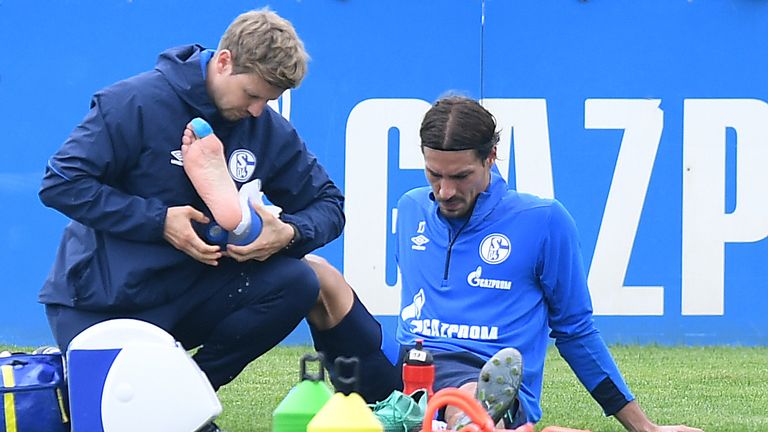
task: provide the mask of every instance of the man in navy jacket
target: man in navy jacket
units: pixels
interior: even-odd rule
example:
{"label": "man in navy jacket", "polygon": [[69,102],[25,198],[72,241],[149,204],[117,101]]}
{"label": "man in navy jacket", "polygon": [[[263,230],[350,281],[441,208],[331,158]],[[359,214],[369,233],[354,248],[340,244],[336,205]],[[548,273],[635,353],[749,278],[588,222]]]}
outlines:
{"label": "man in navy jacket", "polygon": [[[58,345],[64,351],[74,336],[91,325],[112,318],[134,318],[148,321],[168,331],[187,348],[200,347],[194,357],[216,389],[232,380],[250,362],[267,351],[289,334],[317,301],[318,281],[301,256],[336,238],[344,228],[343,196],[289,122],[266,105],[287,89],[297,87],[305,75],[308,57],[291,24],[268,9],[243,13],[229,26],[216,51],[192,44],[163,51],[154,69],[104,88],[93,96],[89,113],[49,161],[39,195],[43,203],[73,219],[64,232],[52,270],[39,295]],[[207,244],[198,234],[199,228],[213,221],[212,214],[185,172],[180,148],[185,127],[196,116],[208,121],[223,146],[222,156],[237,187],[259,178],[270,201],[284,210],[278,218],[268,212],[257,211],[264,221],[261,235],[253,242],[243,246]]]}

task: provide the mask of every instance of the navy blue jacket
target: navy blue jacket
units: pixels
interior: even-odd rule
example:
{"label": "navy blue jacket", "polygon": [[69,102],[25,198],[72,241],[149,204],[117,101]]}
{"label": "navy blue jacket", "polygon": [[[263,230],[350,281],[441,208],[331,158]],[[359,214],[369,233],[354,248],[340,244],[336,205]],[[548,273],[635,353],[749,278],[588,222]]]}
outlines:
{"label": "navy blue jacket", "polygon": [[259,117],[230,122],[221,116],[206,90],[200,56],[204,48],[194,45],[174,48],[161,54],[154,69],[115,84],[93,95],[90,112],[49,161],[39,195],[44,204],[56,209],[72,219],[64,232],[54,265],[39,295],[41,303],[66,305],[91,310],[134,310],[162,304],[180,294],[211,267],[196,261],[164,240],[163,231],[167,207],[189,205],[211,215],[194,189],[177,157],[186,124],[195,116],[206,119],[224,144],[227,161],[234,151],[249,151],[255,158],[252,175],[242,182],[260,178],[269,201],[283,208],[282,219],[297,226],[301,239],[286,253],[298,258],[340,236],[344,223],[342,194],[287,120],[267,106]]}

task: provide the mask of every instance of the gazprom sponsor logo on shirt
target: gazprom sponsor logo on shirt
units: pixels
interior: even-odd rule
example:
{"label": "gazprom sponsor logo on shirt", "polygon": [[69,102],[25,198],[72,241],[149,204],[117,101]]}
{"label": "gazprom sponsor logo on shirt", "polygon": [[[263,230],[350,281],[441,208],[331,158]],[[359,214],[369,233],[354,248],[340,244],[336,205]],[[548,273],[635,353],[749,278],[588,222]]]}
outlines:
{"label": "gazprom sponsor logo on shirt", "polygon": [[425,294],[423,288],[413,297],[413,302],[409,305],[404,307],[401,311],[400,317],[405,321],[415,318],[420,318],[422,309],[425,302]]}
{"label": "gazprom sponsor logo on shirt", "polygon": [[459,323],[447,323],[437,319],[420,319],[423,308],[426,302],[426,296],[424,290],[420,288],[419,292],[414,295],[412,303],[402,308],[400,316],[406,322],[410,324],[411,328],[411,333],[423,336],[448,338],[478,340],[498,340],[498,327],[494,326],[474,325]]}
{"label": "gazprom sponsor logo on shirt", "polygon": [[511,281],[491,279],[482,278],[482,267],[478,266],[476,270],[469,273],[467,277],[467,282],[470,286],[484,288],[488,288],[504,290],[510,290],[512,285]]}
{"label": "gazprom sponsor logo on shirt", "polygon": [[487,235],[481,242],[479,248],[479,254],[483,261],[489,264],[498,264],[506,260],[510,253],[511,249],[510,241],[505,235],[498,233]]}
{"label": "gazprom sponsor logo on shirt", "polygon": [[233,152],[229,158],[228,167],[231,175],[233,179],[239,182],[244,182],[250,179],[254,172],[255,171],[256,159],[255,155],[250,151],[246,149],[238,149]]}
{"label": "gazprom sponsor logo on shirt", "polygon": [[498,326],[471,325],[458,323],[447,323],[437,319],[424,319],[422,320],[412,320],[410,323],[412,327],[411,332],[418,335],[436,337],[461,339],[482,340],[498,340]]}

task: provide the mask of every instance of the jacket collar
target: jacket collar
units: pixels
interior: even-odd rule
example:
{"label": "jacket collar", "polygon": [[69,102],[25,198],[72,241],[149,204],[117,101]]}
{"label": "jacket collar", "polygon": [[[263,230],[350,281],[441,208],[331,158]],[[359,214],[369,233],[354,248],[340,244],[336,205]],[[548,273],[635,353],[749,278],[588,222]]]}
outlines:
{"label": "jacket collar", "polygon": [[166,79],[176,94],[192,108],[193,114],[218,123],[222,119],[214,102],[208,94],[201,64],[201,53],[206,49],[199,45],[186,45],[168,49],[161,53],[155,67]]}

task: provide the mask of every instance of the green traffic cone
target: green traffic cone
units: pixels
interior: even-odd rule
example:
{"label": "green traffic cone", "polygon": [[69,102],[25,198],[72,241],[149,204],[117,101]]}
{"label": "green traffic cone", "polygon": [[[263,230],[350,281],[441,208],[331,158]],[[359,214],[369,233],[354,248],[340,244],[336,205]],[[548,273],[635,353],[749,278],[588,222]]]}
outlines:
{"label": "green traffic cone", "polygon": [[[306,354],[301,358],[300,364],[301,370],[299,383],[293,387],[273,412],[272,432],[305,432],[310,421],[315,415],[328,401],[332,395],[332,391],[325,382],[322,353]],[[319,363],[319,371],[316,375],[307,373],[307,365],[310,361]]]}

